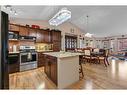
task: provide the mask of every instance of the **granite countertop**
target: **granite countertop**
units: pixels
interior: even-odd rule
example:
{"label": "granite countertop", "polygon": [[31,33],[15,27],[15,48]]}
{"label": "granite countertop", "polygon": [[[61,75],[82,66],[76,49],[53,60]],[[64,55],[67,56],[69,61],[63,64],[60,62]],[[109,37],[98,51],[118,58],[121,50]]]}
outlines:
{"label": "granite countertop", "polygon": [[[43,50],[39,51],[41,50],[36,50],[36,51],[41,53],[42,52],[52,52],[54,50],[45,50],[41,51]],[[9,52],[9,54],[21,53],[18,51],[16,52]]]}
{"label": "granite countertop", "polygon": [[35,50],[38,52],[50,52],[54,50],[52,50]]}
{"label": "granite countertop", "polygon": [[13,54],[20,53],[19,51],[15,52],[9,52],[9,54]]}
{"label": "granite countertop", "polygon": [[77,53],[65,52],[50,52],[46,53],[42,53],[44,54],[52,56],[59,58],[70,57],[82,55],[82,53]]}

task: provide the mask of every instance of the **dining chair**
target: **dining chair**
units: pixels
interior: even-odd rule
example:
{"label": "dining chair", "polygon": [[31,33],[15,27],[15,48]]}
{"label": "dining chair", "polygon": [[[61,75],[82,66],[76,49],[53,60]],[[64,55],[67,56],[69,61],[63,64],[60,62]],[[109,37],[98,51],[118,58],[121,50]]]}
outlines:
{"label": "dining chair", "polygon": [[83,52],[82,48],[75,48],[75,52]]}
{"label": "dining chair", "polygon": [[89,49],[85,49],[84,51],[84,55],[83,58],[84,62],[87,62],[85,61],[90,62],[90,55],[91,57],[90,50]]}
{"label": "dining chair", "polygon": [[95,52],[99,52],[99,50],[100,49],[96,48],[92,51]]}
{"label": "dining chair", "polygon": [[85,63],[86,61],[90,63],[93,63],[91,62],[95,63],[95,60],[98,58],[96,56],[92,56],[91,54],[91,50],[90,49],[86,49],[85,51],[84,49],[84,55],[83,58]]}
{"label": "dining chair", "polygon": [[100,56],[98,56],[99,64],[101,60],[102,62],[103,60],[104,65],[107,67],[108,64],[109,66],[108,57],[109,51],[108,50],[104,50],[104,54]]}

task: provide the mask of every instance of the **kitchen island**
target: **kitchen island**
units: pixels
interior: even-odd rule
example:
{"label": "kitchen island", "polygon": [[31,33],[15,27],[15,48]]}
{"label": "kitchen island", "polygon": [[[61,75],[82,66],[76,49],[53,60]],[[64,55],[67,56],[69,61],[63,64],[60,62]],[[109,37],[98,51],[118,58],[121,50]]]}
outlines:
{"label": "kitchen island", "polygon": [[63,52],[51,52],[47,53],[42,53],[45,54],[45,63],[46,61],[45,68],[45,72],[49,79],[51,79],[56,85],[58,89],[60,89],[65,88],[74,83],[78,81],[79,79],[79,55],[81,54],[77,53]]}

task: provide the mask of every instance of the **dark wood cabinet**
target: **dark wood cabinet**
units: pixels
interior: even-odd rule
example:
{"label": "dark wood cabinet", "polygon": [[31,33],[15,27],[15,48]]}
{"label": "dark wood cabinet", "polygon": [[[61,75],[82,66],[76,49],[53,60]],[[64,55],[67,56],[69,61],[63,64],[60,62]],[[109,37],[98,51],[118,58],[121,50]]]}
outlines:
{"label": "dark wood cabinet", "polygon": [[18,25],[10,24],[9,25],[9,31],[18,31],[19,33],[19,26]]}
{"label": "dark wood cabinet", "polygon": [[45,69],[44,67],[46,75],[50,78],[51,76],[51,64],[50,59],[46,58],[48,59],[45,59]]}
{"label": "dark wood cabinet", "polygon": [[36,33],[37,37],[36,35],[37,41],[35,42],[44,43],[51,43],[51,38],[50,31],[45,30],[41,29],[42,30],[37,30],[37,35]]}
{"label": "dark wood cabinet", "polygon": [[52,57],[50,66],[51,74],[51,79],[57,86],[57,59],[58,58]]}
{"label": "dark wood cabinet", "polygon": [[45,30],[44,32],[43,30],[44,34],[43,32],[44,36],[43,37],[43,41],[47,43],[51,43],[51,36],[50,31]]}
{"label": "dark wood cabinet", "polygon": [[42,31],[41,30],[37,30],[37,32],[36,39],[37,37],[36,42],[41,43],[43,38]]}
{"label": "dark wood cabinet", "polygon": [[32,36],[36,37],[36,42],[39,43],[53,43],[54,50],[56,51],[60,51],[61,49],[61,31],[57,30],[52,30],[46,29],[48,30],[40,29],[36,29],[29,27],[19,25],[9,24],[10,28],[10,30],[15,31],[19,31],[19,35],[24,36]]}
{"label": "dark wood cabinet", "polygon": [[61,42],[59,41],[55,41],[57,42],[53,42],[53,51],[60,51],[61,49]]}
{"label": "dark wood cabinet", "polygon": [[29,32],[29,36],[37,37],[35,36],[37,36],[37,32],[36,29],[31,29],[30,27]]}
{"label": "dark wood cabinet", "polygon": [[41,30],[40,33],[41,31],[41,42],[44,43],[45,43],[45,30]]}
{"label": "dark wood cabinet", "polygon": [[57,58],[55,57],[50,56],[46,55],[45,56],[45,72],[48,77],[57,85]]}
{"label": "dark wood cabinet", "polygon": [[38,67],[41,67],[45,65],[45,61],[44,54],[41,53],[43,52],[38,52]]}
{"label": "dark wood cabinet", "polygon": [[9,73],[12,73],[19,72],[19,54],[9,54],[8,57],[8,62],[9,60],[8,65],[8,69]]}
{"label": "dark wood cabinet", "polygon": [[13,73],[19,72],[19,63],[15,63],[13,64],[9,64],[8,66],[8,70],[10,74]]}
{"label": "dark wood cabinet", "polygon": [[52,41],[61,41],[61,31],[53,30],[52,31]]}
{"label": "dark wood cabinet", "polygon": [[22,36],[28,36],[29,32],[29,28],[22,26],[20,26],[20,30],[19,34]]}
{"label": "dark wood cabinet", "polygon": [[54,30],[50,31],[52,32],[51,36],[52,34],[51,38],[52,37],[53,48],[53,51],[60,51],[61,49],[61,31]]}

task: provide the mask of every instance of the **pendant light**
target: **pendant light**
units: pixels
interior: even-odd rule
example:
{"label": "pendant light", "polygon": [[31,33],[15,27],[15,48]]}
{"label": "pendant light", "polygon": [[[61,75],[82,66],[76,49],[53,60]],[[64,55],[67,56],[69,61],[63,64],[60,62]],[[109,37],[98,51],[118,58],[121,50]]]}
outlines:
{"label": "pendant light", "polygon": [[93,34],[89,33],[89,16],[87,14],[86,19],[86,26],[87,34],[86,32],[85,36],[91,38]]}

